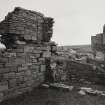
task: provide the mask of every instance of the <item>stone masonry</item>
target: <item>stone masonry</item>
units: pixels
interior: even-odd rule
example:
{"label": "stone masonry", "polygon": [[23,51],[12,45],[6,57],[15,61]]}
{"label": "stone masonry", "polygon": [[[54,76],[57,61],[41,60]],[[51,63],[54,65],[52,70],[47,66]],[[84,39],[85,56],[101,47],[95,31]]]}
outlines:
{"label": "stone masonry", "polygon": [[98,62],[98,64],[92,62],[91,60],[91,62],[89,61],[91,63],[81,63],[77,61],[71,60],[66,58],[62,58],[57,56],[53,57],[52,56],[51,68],[55,73],[54,78],[55,76],[55,82],[65,83],[65,82],[70,84],[71,82],[71,84],[74,83],[81,83],[85,84],[83,83],[88,84],[88,83],[91,84],[89,83],[96,84],[100,84],[104,85],[105,83],[105,70],[100,67]]}
{"label": "stone masonry", "polygon": [[42,14],[37,12],[28,10],[18,7],[16,7],[13,12],[9,13],[5,18],[0,24],[0,26],[1,42],[6,45],[6,49],[0,53],[0,99],[1,101],[7,99],[11,97],[16,96],[25,92],[28,91],[32,90],[33,87],[36,87],[45,81],[45,72],[48,68],[46,66],[46,59],[50,59],[52,55],[54,55],[56,51],[56,45],[55,43],[50,41],[52,35],[53,19],[51,18],[46,17]]}
{"label": "stone masonry", "polygon": [[94,52],[97,51],[105,52],[105,48],[104,50],[105,44],[105,24],[103,27],[103,33],[96,34],[95,36],[91,36],[91,45],[92,49]]}
{"label": "stone masonry", "polygon": [[95,36],[91,36],[91,47],[93,51],[94,57],[96,60],[105,61],[105,24],[103,27],[103,33],[96,34]]}

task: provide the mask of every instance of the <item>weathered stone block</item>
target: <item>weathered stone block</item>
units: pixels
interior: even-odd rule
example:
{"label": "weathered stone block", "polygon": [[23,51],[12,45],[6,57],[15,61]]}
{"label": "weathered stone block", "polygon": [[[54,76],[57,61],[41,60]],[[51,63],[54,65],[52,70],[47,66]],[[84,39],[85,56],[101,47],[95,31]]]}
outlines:
{"label": "weathered stone block", "polygon": [[17,66],[14,66],[14,65],[10,67],[10,72],[17,72]]}
{"label": "weathered stone block", "polygon": [[15,52],[11,53],[13,52],[9,53],[5,53],[7,54],[4,56],[9,57],[16,57],[16,53]]}
{"label": "weathered stone block", "polygon": [[25,73],[26,76],[31,76],[32,74],[33,73],[29,70],[25,71]]}
{"label": "weathered stone block", "polygon": [[1,58],[3,57],[0,58],[0,63],[8,63],[8,57],[4,58],[6,57]]}
{"label": "weathered stone block", "polygon": [[0,73],[5,73],[10,72],[10,68],[0,68]]}
{"label": "weathered stone block", "polygon": [[27,62],[25,63],[32,63],[29,55],[26,55],[25,61]]}
{"label": "weathered stone block", "polygon": [[24,53],[18,52],[17,52],[16,55],[18,57],[25,57],[27,55],[23,52]]}
{"label": "weathered stone block", "polygon": [[45,58],[39,58],[38,61],[42,63],[42,64],[45,63]]}
{"label": "weathered stone block", "polygon": [[17,71],[17,65],[16,64],[6,63],[4,66],[4,68],[8,68],[10,72],[15,71]]}
{"label": "weathered stone block", "polygon": [[31,80],[32,80],[32,76],[24,76],[24,80],[25,82]]}
{"label": "weathered stone block", "polygon": [[48,58],[46,57],[51,57],[51,52],[46,51],[46,52],[43,53],[43,57]]}
{"label": "weathered stone block", "polygon": [[26,65],[22,66],[19,66],[18,69],[19,73],[21,71],[24,71],[28,69],[28,66]]}
{"label": "weathered stone block", "polygon": [[57,46],[52,46],[52,51],[57,51]]}
{"label": "weathered stone block", "polygon": [[36,63],[37,61],[37,59],[33,58],[35,59],[31,59],[32,64],[33,63]]}
{"label": "weathered stone block", "polygon": [[28,86],[32,86],[34,84],[34,80],[29,80],[31,81],[26,81],[26,85]]}
{"label": "weathered stone block", "polygon": [[25,64],[25,61],[26,63],[24,56],[23,58],[19,58],[19,57],[15,59],[14,63],[19,65],[20,64]]}
{"label": "weathered stone block", "polygon": [[16,58],[14,57],[9,57],[9,59],[8,63],[13,64],[11,65],[15,64],[15,62]]}
{"label": "weathered stone block", "polygon": [[0,92],[0,102],[3,101],[4,96],[3,92]]}
{"label": "weathered stone block", "polygon": [[24,35],[24,39],[27,40],[31,40],[31,36],[29,35]]}
{"label": "weathered stone block", "polygon": [[16,77],[24,76],[24,72],[22,71],[17,73],[16,72]]}
{"label": "weathered stone block", "polygon": [[48,46],[46,47],[47,51],[51,51],[51,46]]}
{"label": "weathered stone block", "polygon": [[9,80],[9,88],[13,88],[17,86],[16,79],[13,79]]}
{"label": "weathered stone block", "polygon": [[45,51],[50,51],[51,49],[51,47],[49,46],[40,46],[42,47],[37,47],[38,50]]}
{"label": "weathered stone block", "polygon": [[11,72],[9,73],[5,73],[4,75],[4,79],[10,79],[15,78],[16,74],[15,76],[15,72]]}
{"label": "weathered stone block", "polygon": [[30,55],[31,60],[32,59],[33,59],[37,58],[33,55]]}
{"label": "weathered stone block", "polygon": [[15,52],[23,53],[24,52],[24,48],[17,48],[19,49],[14,49]]}
{"label": "weathered stone block", "polygon": [[35,54],[39,53],[43,53],[42,52],[41,50],[34,49],[32,53],[37,53]]}
{"label": "weathered stone block", "polygon": [[35,79],[37,78],[37,72],[32,72],[32,76],[34,80]]}
{"label": "weathered stone block", "polygon": [[0,81],[3,81],[4,79],[3,74],[0,74]]}
{"label": "weathered stone block", "polygon": [[6,81],[4,82],[0,82],[0,91],[4,91],[8,90],[8,82]]}
{"label": "weathered stone block", "polygon": [[35,54],[35,57],[38,58],[40,57],[40,54],[36,53],[38,54]]}
{"label": "weathered stone block", "polygon": [[21,86],[21,84],[24,84],[24,76],[19,76],[21,77],[16,78],[16,84],[19,86]]}
{"label": "weathered stone block", "polygon": [[30,66],[31,71],[32,70],[39,71],[39,65],[34,65],[34,64]]}
{"label": "weathered stone block", "polygon": [[3,68],[5,64],[6,63],[0,63],[0,68]]}
{"label": "weathered stone block", "polygon": [[25,46],[24,48],[24,52],[32,52],[34,48],[33,46]]}
{"label": "weathered stone block", "polygon": [[46,71],[46,65],[40,65],[40,70],[41,72]]}
{"label": "weathered stone block", "polygon": [[37,39],[37,35],[35,35],[30,38],[34,41],[38,40]]}
{"label": "weathered stone block", "polygon": [[12,67],[14,65],[11,63],[5,63],[5,67]]}

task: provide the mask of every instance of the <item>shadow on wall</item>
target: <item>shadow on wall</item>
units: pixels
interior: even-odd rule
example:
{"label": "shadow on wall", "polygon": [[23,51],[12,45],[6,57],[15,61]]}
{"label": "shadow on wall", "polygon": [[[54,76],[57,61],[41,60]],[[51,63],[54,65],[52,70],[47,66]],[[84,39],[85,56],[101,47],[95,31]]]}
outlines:
{"label": "shadow on wall", "polygon": [[1,42],[1,36],[3,35],[0,35],[0,50],[6,49],[6,46],[2,43]]}

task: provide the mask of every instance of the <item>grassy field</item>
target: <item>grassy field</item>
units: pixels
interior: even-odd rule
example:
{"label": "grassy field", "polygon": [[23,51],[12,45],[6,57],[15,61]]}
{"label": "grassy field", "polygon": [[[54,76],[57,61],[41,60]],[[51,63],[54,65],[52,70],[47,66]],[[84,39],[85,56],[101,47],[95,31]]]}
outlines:
{"label": "grassy field", "polygon": [[[71,91],[65,91],[57,89],[52,89],[50,88],[46,89],[42,88],[34,89],[34,91],[33,92],[29,94],[25,94],[15,99],[12,99],[1,103],[0,105],[105,105],[105,97],[103,96],[87,95],[81,96],[83,95],[78,94],[78,89],[76,89],[80,86],[83,86],[83,84],[79,85],[81,84],[75,84],[75,89]],[[91,85],[92,89],[93,88],[101,90],[105,90],[105,86],[93,85]],[[88,86],[86,87],[90,87],[91,86],[86,85]]]}
{"label": "grassy field", "polygon": [[61,48],[66,49],[73,49],[77,51],[78,52],[92,52],[91,45],[73,45],[71,46],[58,46],[58,49],[63,49]]}

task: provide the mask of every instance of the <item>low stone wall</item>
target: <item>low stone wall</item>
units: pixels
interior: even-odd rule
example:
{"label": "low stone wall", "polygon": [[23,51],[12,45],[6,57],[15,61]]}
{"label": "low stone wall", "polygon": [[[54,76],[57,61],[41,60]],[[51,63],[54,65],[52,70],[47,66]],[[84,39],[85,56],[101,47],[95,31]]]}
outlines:
{"label": "low stone wall", "polygon": [[104,68],[105,62],[105,61],[101,61],[93,59],[88,59],[87,61],[88,63],[100,66],[103,66]]}
{"label": "low stone wall", "polygon": [[69,68],[69,76],[71,77],[68,77],[72,80],[70,81],[82,82],[89,81],[87,82],[98,83],[104,84],[105,80],[105,71],[101,68],[97,66],[89,64],[85,64],[76,62],[74,61],[75,62],[71,61],[73,62],[68,62],[67,67],[68,70]]}
{"label": "low stone wall", "polygon": [[[56,57],[55,58],[57,59],[54,59],[54,56],[53,58],[53,62],[55,61],[56,65],[55,69],[56,73],[55,75],[57,76],[54,77],[59,78],[60,78],[61,82],[62,80],[62,78],[65,77],[64,81],[68,82],[67,81],[72,83],[73,82],[79,82],[83,83],[87,82],[98,83],[105,84],[105,72],[101,67],[93,65],[93,64],[80,63],[75,61],[72,61],[68,59],[60,59]],[[58,75],[58,74],[62,73],[64,74],[62,75]]]}

